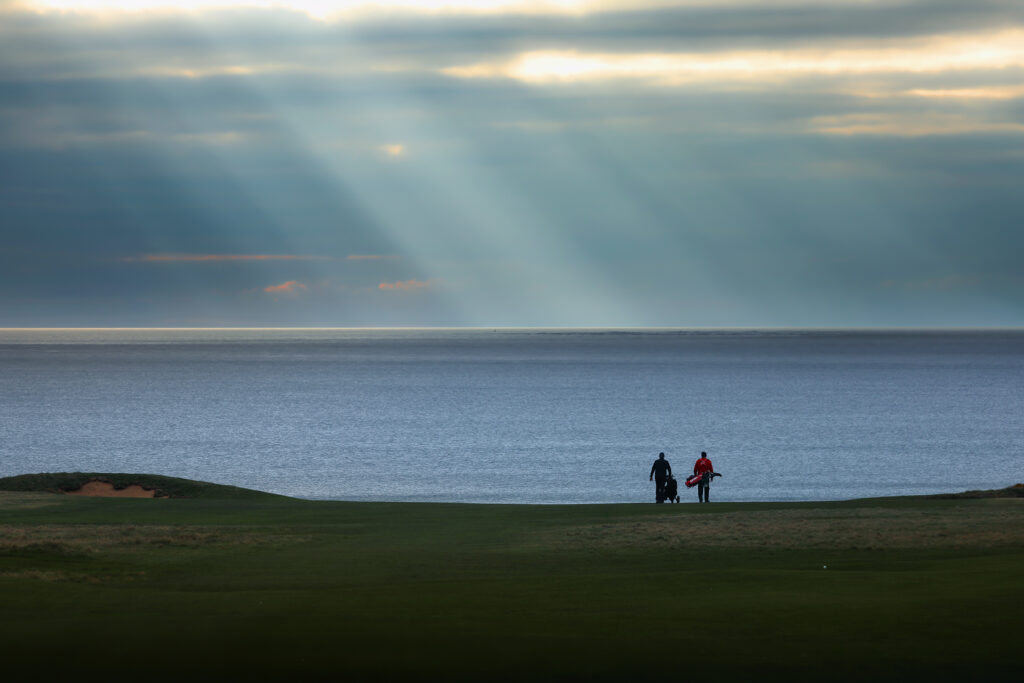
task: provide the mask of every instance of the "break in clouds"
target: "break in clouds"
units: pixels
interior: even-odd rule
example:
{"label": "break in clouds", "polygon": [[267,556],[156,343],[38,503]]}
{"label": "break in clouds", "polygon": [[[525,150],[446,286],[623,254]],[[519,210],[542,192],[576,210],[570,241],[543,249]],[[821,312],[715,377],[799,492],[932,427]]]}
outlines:
{"label": "break in clouds", "polygon": [[1024,310],[1024,280],[1019,274],[1024,156],[1024,9],[1019,2],[569,2],[415,3],[320,3],[195,3],[185,12],[151,1],[146,12],[117,9],[133,3],[12,2],[0,3],[0,319],[3,325],[1017,325]]}

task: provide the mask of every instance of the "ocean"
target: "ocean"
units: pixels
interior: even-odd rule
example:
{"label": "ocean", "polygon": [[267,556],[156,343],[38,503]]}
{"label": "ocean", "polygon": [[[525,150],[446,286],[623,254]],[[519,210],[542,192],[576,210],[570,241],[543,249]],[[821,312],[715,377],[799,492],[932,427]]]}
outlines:
{"label": "ocean", "polygon": [[[1024,481],[1024,331],[780,330],[338,329],[162,329],[154,330],[0,330],[0,476],[59,471],[144,472],[224,483],[312,499],[552,504],[654,502],[650,464],[663,451],[682,481],[703,449],[722,475],[711,487],[712,501],[828,500],[998,488]],[[680,487],[684,502],[696,502],[696,491]]]}

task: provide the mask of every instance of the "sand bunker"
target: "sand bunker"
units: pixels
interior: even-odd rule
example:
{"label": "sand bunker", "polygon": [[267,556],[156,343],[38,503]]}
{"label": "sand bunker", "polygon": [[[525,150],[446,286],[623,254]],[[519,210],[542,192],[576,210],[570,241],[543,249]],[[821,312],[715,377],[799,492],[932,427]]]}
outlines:
{"label": "sand bunker", "polygon": [[135,484],[119,489],[115,488],[113,484],[99,480],[90,480],[78,489],[63,491],[67,495],[106,497],[145,498],[165,498],[165,495],[159,495],[157,489],[151,489]]}

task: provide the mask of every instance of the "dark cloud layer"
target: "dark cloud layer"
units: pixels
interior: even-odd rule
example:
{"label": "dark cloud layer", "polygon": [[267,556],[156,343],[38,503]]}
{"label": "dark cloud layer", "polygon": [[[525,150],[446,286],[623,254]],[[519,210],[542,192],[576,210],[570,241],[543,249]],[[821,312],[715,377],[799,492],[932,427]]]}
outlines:
{"label": "dark cloud layer", "polygon": [[39,54],[46,45],[60,44],[79,53],[101,55],[127,49],[176,50],[199,51],[208,54],[234,51],[339,48],[349,45],[396,53],[491,51],[533,49],[539,46],[572,44],[582,49],[603,50],[617,46],[663,49],[694,40],[711,48],[743,42],[831,41],[837,38],[863,39],[908,38],[938,34],[970,33],[1024,23],[1024,7],[1014,0],[977,0],[967,3],[950,0],[929,0],[920,2],[874,3],[812,3],[740,6],[729,4],[596,13],[587,15],[533,14],[468,15],[448,14],[392,14],[326,22],[316,21],[301,13],[278,10],[225,10],[206,13],[201,22],[186,16],[126,15],[115,21],[97,21],[88,15],[64,14],[53,15],[17,14],[5,16],[3,32],[11,52]]}

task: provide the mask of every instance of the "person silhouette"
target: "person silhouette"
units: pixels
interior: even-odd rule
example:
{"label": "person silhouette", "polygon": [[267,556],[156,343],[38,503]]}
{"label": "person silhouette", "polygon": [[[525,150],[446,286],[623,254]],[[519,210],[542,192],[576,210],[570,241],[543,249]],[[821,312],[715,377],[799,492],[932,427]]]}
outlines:
{"label": "person silhouette", "polygon": [[656,503],[663,503],[665,495],[665,486],[669,476],[671,475],[671,467],[669,463],[665,458],[665,455],[662,451],[652,465],[649,480],[654,480],[656,484]]}
{"label": "person silhouette", "polygon": [[694,469],[694,475],[702,475],[700,482],[698,484],[698,495],[700,503],[710,502],[709,495],[709,486],[714,474],[713,470],[713,466],[705,451],[701,453],[701,457],[695,462]]}

